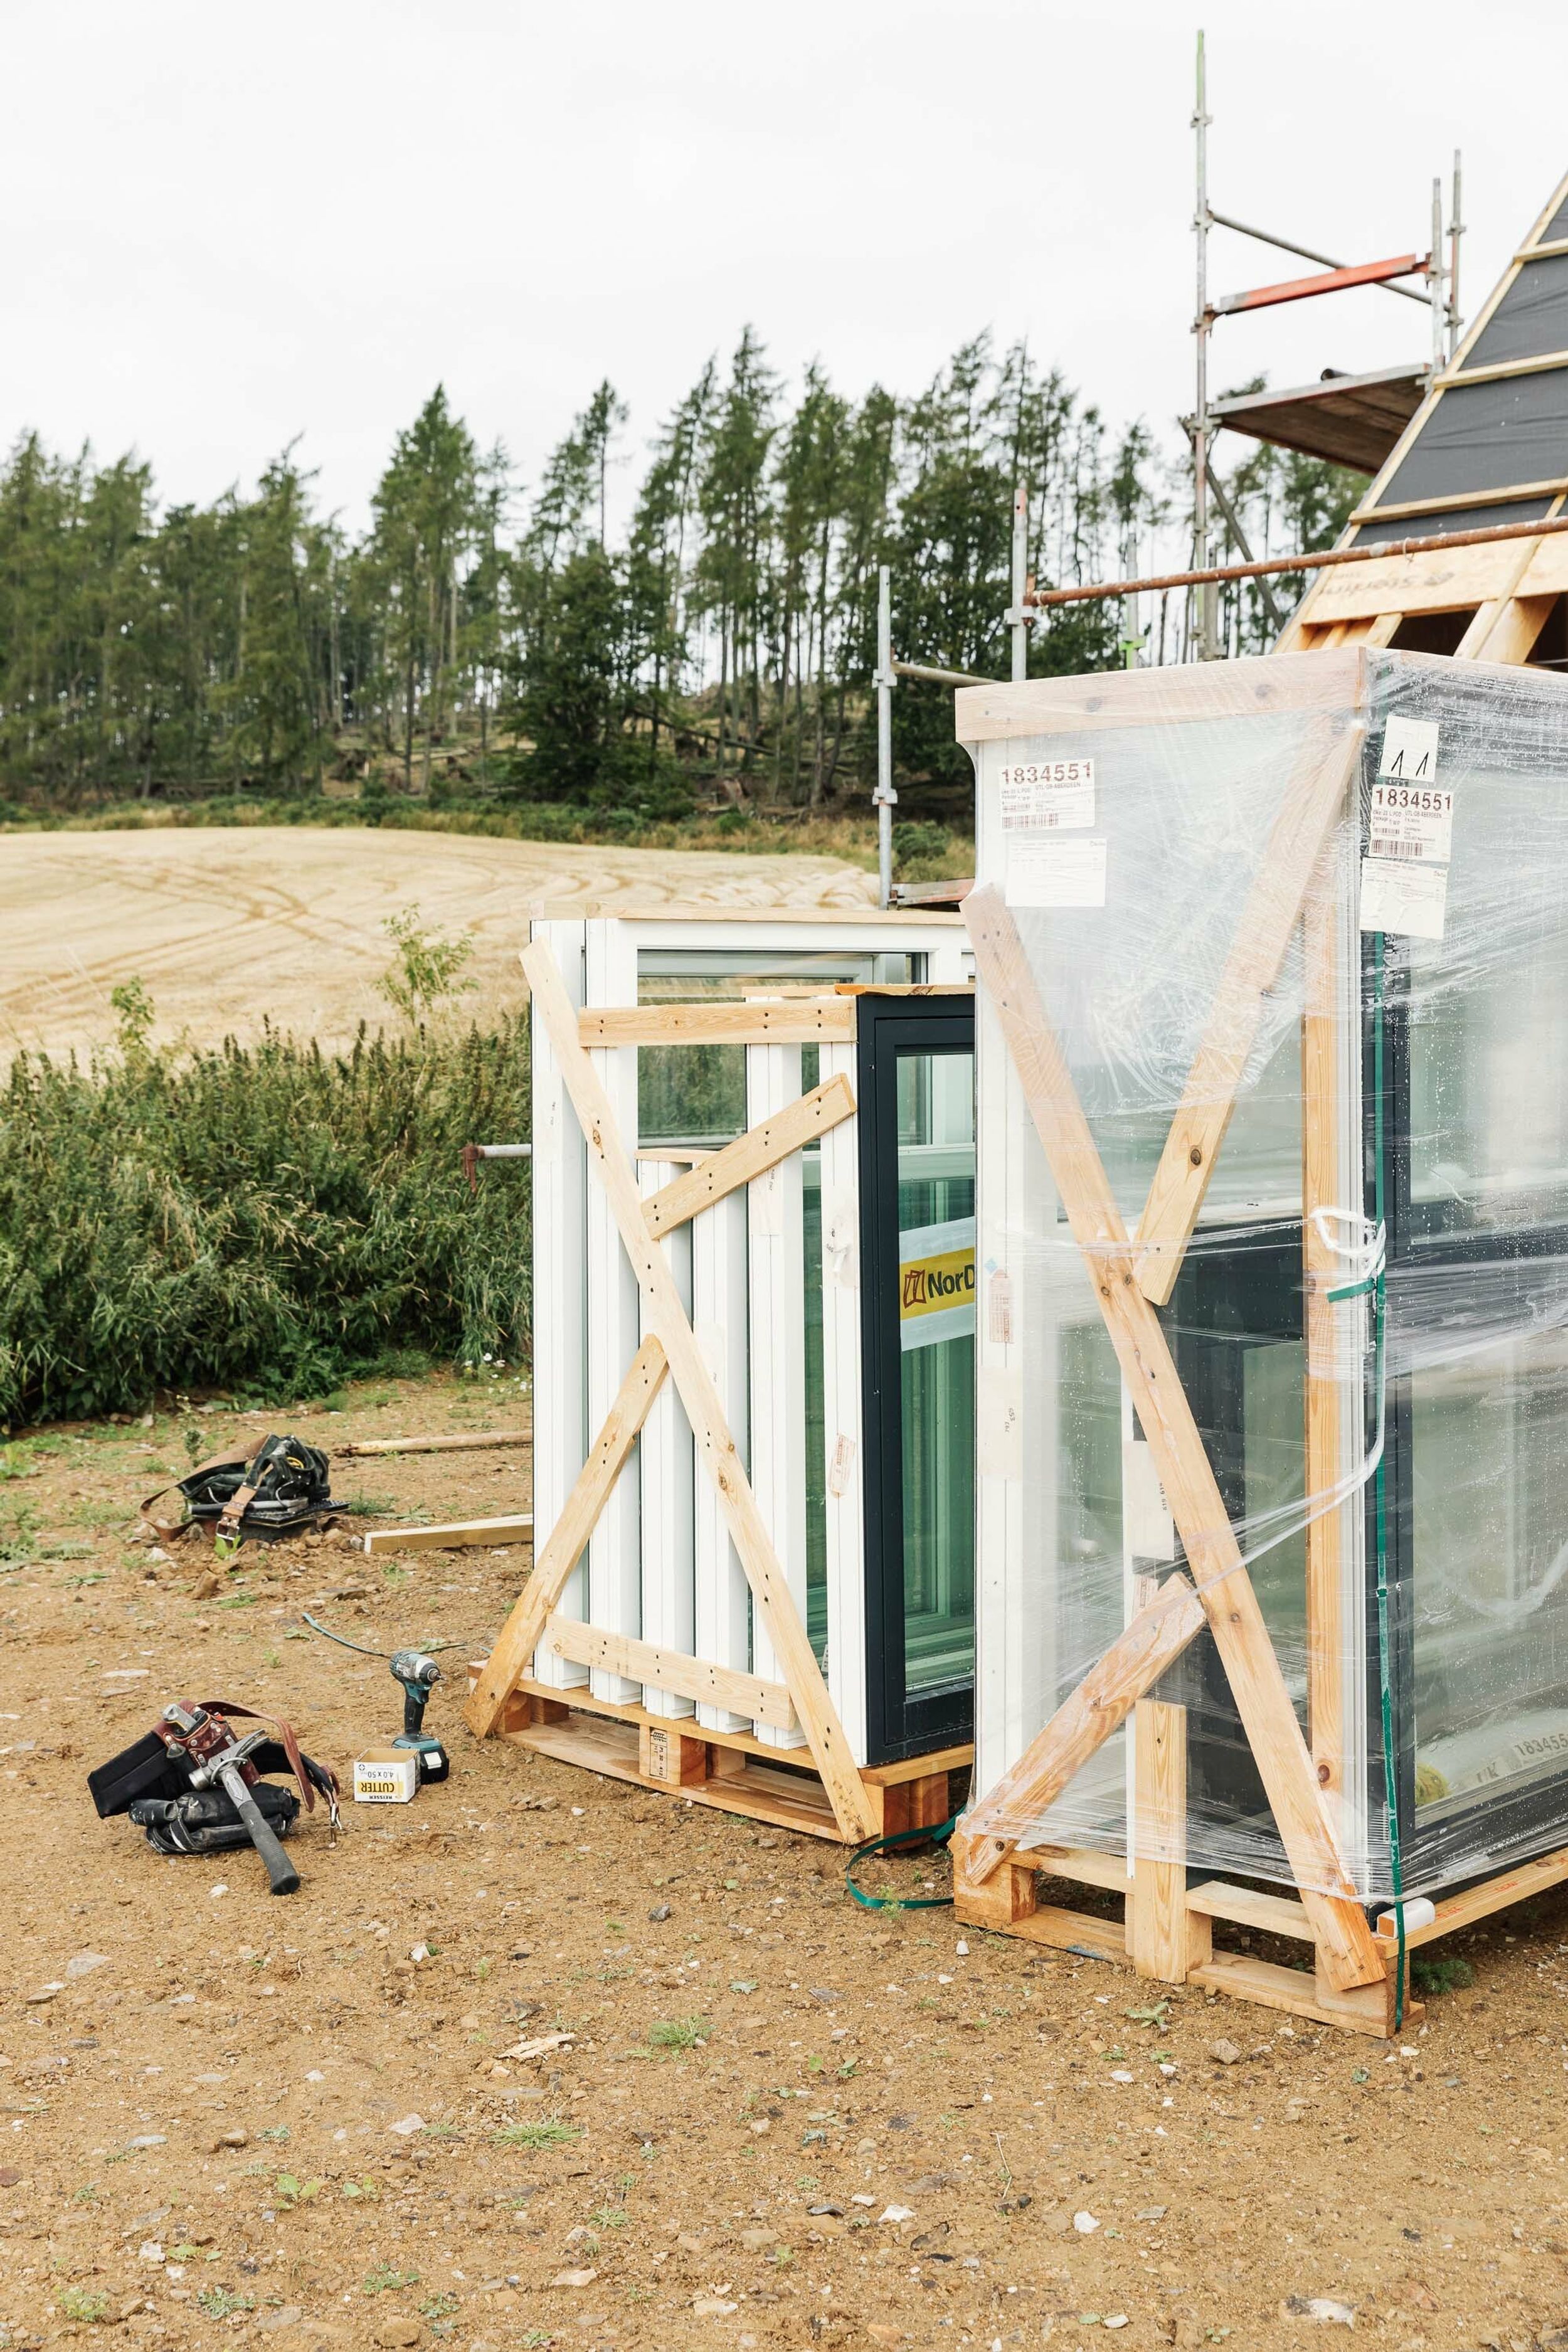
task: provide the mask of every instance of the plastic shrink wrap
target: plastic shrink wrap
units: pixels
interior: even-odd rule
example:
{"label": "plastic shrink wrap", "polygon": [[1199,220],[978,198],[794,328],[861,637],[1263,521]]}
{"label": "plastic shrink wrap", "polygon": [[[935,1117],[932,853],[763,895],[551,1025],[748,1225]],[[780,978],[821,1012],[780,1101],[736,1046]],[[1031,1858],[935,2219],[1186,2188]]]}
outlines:
{"label": "plastic shrink wrap", "polygon": [[1139,1851],[1131,1683],[1108,1695],[1092,1678],[1155,1598],[1152,1696],[1185,1709],[1187,1861],[1204,1869],[1386,1898],[1395,1847],[1406,1895],[1568,1843],[1568,687],[1548,675],[1413,655],[1346,651],[973,690],[958,696],[958,730],[976,761],[979,1157],[977,1790],[984,1801],[1055,1717],[1050,1769],[994,1801],[985,1827],[1018,1843]]}

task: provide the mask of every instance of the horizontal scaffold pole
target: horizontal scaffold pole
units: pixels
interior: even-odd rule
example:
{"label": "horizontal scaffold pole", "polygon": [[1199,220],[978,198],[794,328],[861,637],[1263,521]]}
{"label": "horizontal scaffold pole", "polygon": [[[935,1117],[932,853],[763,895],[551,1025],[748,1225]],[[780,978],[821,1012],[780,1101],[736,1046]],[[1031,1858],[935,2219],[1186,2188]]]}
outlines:
{"label": "horizontal scaffold pole", "polygon": [[1568,514],[1557,518],[1319,551],[1215,567],[1034,592],[1026,601],[1037,610],[1096,599],[1116,598],[1180,587],[1204,585],[1269,575],[1322,569],[1382,558],[1399,558],[1439,551],[1528,538],[1545,537],[1568,529]]}

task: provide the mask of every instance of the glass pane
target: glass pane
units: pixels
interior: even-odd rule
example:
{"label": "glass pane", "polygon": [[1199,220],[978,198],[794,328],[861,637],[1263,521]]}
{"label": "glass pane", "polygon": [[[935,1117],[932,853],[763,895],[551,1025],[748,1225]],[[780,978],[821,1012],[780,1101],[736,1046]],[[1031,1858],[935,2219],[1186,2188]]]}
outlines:
{"label": "glass pane", "polygon": [[1557,1333],[1513,1339],[1486,1359],[1421,1370],[1411,1381],[1415,1628],[1416,1803],[1425,1809],[1568,1767],[1568,1340]]}
{"label": "glass pane", "polygon": [[1284,1675],[1305,1727],[1307,1686],[1306,1530],[1301,1522],[1305,1493],[1305,1349],[1298,1340],[1247,1347],[1243,1365],[1245,1522],[1243,1546],[1250,1557],[1250,1573]]}
{"label": "glass pane", "polygon": [[[805,1439],[805,1535],[808,1635],[820,1664],[825,1658],[827,1640],[826,1579],[826,1486],[822,1270],[821,1171],[820,1145],[812,1145],[803,1154],[803,1221]],[[815,1061],[817,1048],[805,1049]],[[807,1083],[816,1084],[815,1070]]]}
{"label": "glass pane", "polygon": [[[1489,776],[1478,770],[1464,780],[1465,856],[1450,867],[1445,941],[1409,941],[1411,1223],[1415,1239],[1518,1229],[1568,1214],[1568,1063],[1559,1046],[1568,1023],[1568,867],[1554,846],[1563,840],[1563,787],[1559,774]],[[1455,951],[1454,939],[1479,944],[1498,936],[1500,923],[1507,952]]]}
{"label": "glass pane", "polygon": [[974,1140],[972,1054],[907,1051],[898,1061],[898,1174],[905,1686],[910,1699],[966,1685],[973,1679],[974,1647]]}
{"label": "glass pane", "polygon": [[[916,978],[909,955],[783,953],[771,956],[704,950],[649,951],[638,957],[638,1003],[645,1004],[742,1001],[749,996],[802,990],[826,993],[840,983],[902,985]],[[638,1053],[638,1121],[640,1144],[647,1149],[660,1143],[721,1145],[743,1131],[747,1123],[744,1046],[643,1046]],[[808,1088],[817,1082],[816,1047],[803,1049],[803,1085]]]}

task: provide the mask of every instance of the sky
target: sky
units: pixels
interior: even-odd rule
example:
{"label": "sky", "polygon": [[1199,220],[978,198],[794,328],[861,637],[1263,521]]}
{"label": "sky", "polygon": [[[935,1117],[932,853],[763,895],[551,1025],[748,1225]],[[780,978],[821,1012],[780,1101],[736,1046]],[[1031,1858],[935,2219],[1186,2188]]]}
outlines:
{"label": "sky", "polygon": [[[525,485],[603,376],[631,405],[623,475],[712,352],[725,358],[750,320],[787,378],[816,357],[843,392],[919,390],[963,338],[1025,339],[1118,423],[1140,415],[1164,433],[1192,400],[1194,47],[1200,22],[1208,36],[1211,203],[1345,262],[1426,248],[1432,180],[1464,149],[1463,308],[1473,310],[1568,164],[1568,12],[1559,0],[1271,6],[1231,0],[1188,14],[1172,0],[794,0],[781,10],[714,0],[279,0],[225,8],[193,0],[10,0],[5,13],[9,108],[0,158],[5,331],[0,337],[0,432],[149,458],[164,499],[205,501],[254,477],[296,435],[323,505],[357,530],[394,437],[439,381],[482,445],[503,441]],[[1382,290],[1365,289],[1219,326],[1215,389],[1264,371],[1276,385],[1424,356],[1426,314]],[[1289,258],[1216,232],[1210,289],[1219,294],[1298,273]]]}

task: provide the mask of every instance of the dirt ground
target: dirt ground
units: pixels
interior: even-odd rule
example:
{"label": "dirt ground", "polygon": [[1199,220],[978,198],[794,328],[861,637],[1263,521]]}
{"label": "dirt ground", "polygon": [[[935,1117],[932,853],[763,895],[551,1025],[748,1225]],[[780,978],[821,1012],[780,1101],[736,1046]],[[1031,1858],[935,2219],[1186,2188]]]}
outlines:
{"label": "dirt ground", "polygon": [[521,1001],[516,958],[533,911],[598,912],[679,904],[684,910],[874,906],[875,877],[835,859],[814,855],[732,855],[492,840],[451,835],[289,827],[29,834],[0,835],[0,1055],[20,1046],[84,1053],[115,1036],[110,990],[132,973],[141,977],[157,1005],[156,1043],[185,1036],[198,1045],[258,1034],[264,1020],[332,1047],[350,1042],[361,1019],[380,1026],[395,1018],[375,986],[392,959],[382,919],[416,903],[426,924],[475,936],[471,974],[479,985],[459,1006],[478,1016]]}
{"label": "dirt ground", "polygon": [[[193,1541],[163,1557],[131,1540],[137,1497],[233,1433],[293,1426],[313,1440],[516,1423],[526,1402],[506,1376],[479,1390],[440,1380],[351,1391],[341,1412],[213,1412],[36,1434],[9,1446],[0,1486],[0,1594],[12,1660],[0,1714],[1,1832],[11,1924],[0,1975],[0,2344],[18,2347],[110,2327],[148,2347],[559,2347],[798,2352],[823,2346],[1264,2347],[1331,2342],[1343,2322],[1400,2352],[1568,2346],[1568,2132],[1564,2121],[1568,1890],[1458,1940],[1473,1982],[1430,1997],[1426,2022],[1393,2047],[1147,1984],[1106,1965],[955,1929],[949,1911],[868,1914],[846,1899],[840,1852],[471,1738],[459,1722],[462,1662],[501,1620],[527,1564],[521,1549],[366,1560],[335,1538],[246,1552],[220,1591],[197,1593],[211,1554]],[[301,1892],[273,1900],[250,1853],[161,1861],[126,1821],[97,1822],[83,1775],[141,1733],[168,1698],[228,1696],[283,1713],[336,1769],[398,1723],[399,1695],[383,1665],[320,1642],[300,1621],[310,1606],[361,1643],[457,1640],[431,1719],[451,1740],[453,1777],[405,1809],[348,1809],[335,1845],[319,1814],[292,1840]],[[349,1528],[526,1507],[526,1461],[518,1452],[343,1463],[334,1486],[371,1508]],[[915,1892],[932,1867],[903,1861],[871,1882]],[[573,2037],[534,2059],[507,2055],[519,2039]]]}

